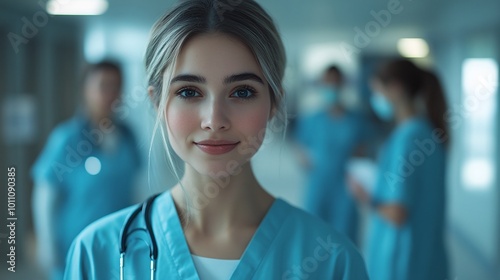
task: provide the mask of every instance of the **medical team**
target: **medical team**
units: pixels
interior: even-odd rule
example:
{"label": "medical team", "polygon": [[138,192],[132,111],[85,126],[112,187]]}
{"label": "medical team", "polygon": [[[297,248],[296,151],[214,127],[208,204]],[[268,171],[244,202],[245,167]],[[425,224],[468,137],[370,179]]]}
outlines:
{"label": "medical team", "polygon": [[[255,177],[250,161],[257,151],[248,147],[250,139],[260,139],[270,121],[285,113],[283,81],[286,59],[283,44],[272,19],[256,1],[245,1],[223,12],[223,21],[216,0],[186,0],[178,3],[157,21],[152,29],[145,57],[149,97],[156,113],[155,132],[161,134],[167,159],[171,162],[174,153],[183,161],[184,173],[172,168],[179,182],[143,208],[126,207],[130,202],[130,184],[140,161],[131,132],[110,116],[109,106],[119,95],[121,73],[116,65],[106,62],[92,66],[84,78],[86,110],[54,131],[32,172],[36,186],[33,199],[38,236],[47,238],[39,252],[49,253],[45,261],[56,268],[54,279],[63,273],[65,279],[260,279],[446,279],[447,263],[443,234],[444,230],[446,151],[449,135],[442,116],[446,109],[444,94],[436,75],[406,60],[393,60],[384,65],[372,76],[371,108],[380,119],[395,125],[378,156],[378,174],[373,192],[368,192],[359,182],[346,180],[346,164],[366,138],[363,119],[339,103],[342,74],[338,68],[327,69],[320,87],[325,109],[299,120],[294,134],[309,164],[306,202],[307,213],[268,193]],[[99,124],[104,119],[111,120],[117,129],[93,144],[84,164],[75,165],[69,173],[60,171],[69,152],[65,147],[77,146],[82,140],[82,132]],[[371,210],[365,252],[366,265],[355,245],[357,233],[356,202]],[[150,269],[152,243],[157,245],[158,255]],[[129,216],[136,208],[140,214],[134,220]],[[127,252],[119,251],[123,240]],[[218,184],[221,180],[228,183],[222,188]],[[117,163],[124,164],[117,170],[113,169]],[[209,198],[201,204],[200,197]],[[105,98],[103,103],[91,103]],[[126,221],[131,224],[123,231]]]}

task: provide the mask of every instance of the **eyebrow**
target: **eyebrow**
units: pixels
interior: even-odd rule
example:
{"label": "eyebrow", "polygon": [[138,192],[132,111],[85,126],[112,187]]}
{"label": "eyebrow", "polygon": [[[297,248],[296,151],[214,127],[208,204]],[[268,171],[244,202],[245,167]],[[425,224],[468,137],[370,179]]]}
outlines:
{"label": "eyebrow", "polygon": [[263,86],[264,84],[264,83],[262,79],[257,75],[252,73],[242,73],[240,74],[232,75],[225,78],[224,80],[224,84],[229,84],[235,82],[247,80],[252,80],[261,83]]}
{"label": "eyebrow", "polygon": [[181,81],[187,82],[202,83],[206,83],[206,79],[204,77],[200,76],[186,74],[182,74],[175,77],[171,80],[170,84]]}
{"label": "eyebrow", "polygon": [[[224,84],[228,84],[240,81],[251,80],[255,81],[264,85],[264,81],[257,75],[253,73],[240,73],[242,74],[238,74],[227,76],[224,80]],[[170,84],[181,81],[186,82],[202,83],[206,83],[206,79],[204,77],[196,75],[186,74],[182,74],[175,77],[171,80]]]}

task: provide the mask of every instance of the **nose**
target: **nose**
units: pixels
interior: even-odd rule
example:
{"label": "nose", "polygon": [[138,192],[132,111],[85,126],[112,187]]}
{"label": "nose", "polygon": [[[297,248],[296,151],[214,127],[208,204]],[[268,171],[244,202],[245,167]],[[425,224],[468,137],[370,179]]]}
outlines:
{"label": "nose", "polygon": [[201,127],[204,130],[211,130],[213,131],[226,130],[230,128],[230,119],[228,116],[229,109],[225,104],[224,100],[220,100],[213,98],[212,100],[208,100],[204,106],[202,114]]}

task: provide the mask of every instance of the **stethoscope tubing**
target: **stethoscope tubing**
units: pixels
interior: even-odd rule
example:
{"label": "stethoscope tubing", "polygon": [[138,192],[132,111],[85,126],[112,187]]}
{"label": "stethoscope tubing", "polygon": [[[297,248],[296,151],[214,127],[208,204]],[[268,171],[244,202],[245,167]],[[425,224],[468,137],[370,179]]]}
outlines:
{"label": "stethoscope tubing", "polygon": [[124,276],[125,256],[127,248],[127,242],[129,229],[130,229],[133,222],[138,216],[142,212],[146,226],[146,230],[148,233],[151,241],[150,252],[150,279],[154,280],[155,276],[156,267],[156,263],[158,256],[158,249],[156,240],[152,226],[152,220],[151,216],[152,208],[153,201],[162,193],[158,193],[150,197],[133,211],[127,219],[120,233],[120,280],[124,280]]}

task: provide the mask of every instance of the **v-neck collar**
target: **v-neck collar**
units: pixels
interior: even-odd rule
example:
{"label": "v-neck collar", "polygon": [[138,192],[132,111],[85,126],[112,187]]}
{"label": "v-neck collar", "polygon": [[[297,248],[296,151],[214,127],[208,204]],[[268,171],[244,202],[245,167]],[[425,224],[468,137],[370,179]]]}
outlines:
{"label": "v-neck collar", "polygon": [[[158,199],[164,203],[159,203],[156,208],[160,223],[161,231],[156,236],[158,243],[163,243],[162,248],[168,249],[168,252],[158,252],[161,254],[165,254],[167,258],[171,260],[177,271],[180,279],[193,280],[199,280],[183,230],[171,193],[168,191]],[[239,263],[232,275],[230,279],[251,279],[270,248],[273,241],[281,228],[287,214],[286,203],[282,200],[277,198],[273,203],[262,220],[242,255]],[[160,262],[157,266],[161,266]]]}

